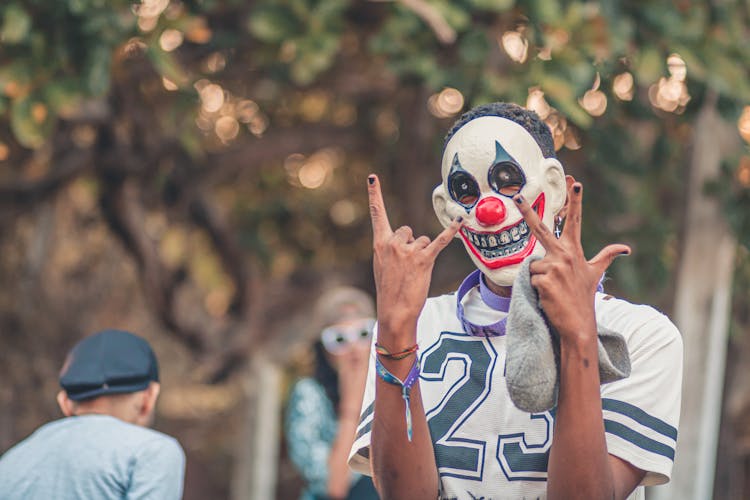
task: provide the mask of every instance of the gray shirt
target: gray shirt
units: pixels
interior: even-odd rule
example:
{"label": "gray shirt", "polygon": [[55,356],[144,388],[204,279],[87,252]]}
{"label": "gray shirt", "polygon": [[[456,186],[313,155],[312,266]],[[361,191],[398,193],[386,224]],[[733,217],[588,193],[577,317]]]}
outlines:
{"label": "gray shirt", "polygon": [[46,424],[0,457],[0,500],[21,499],[27,500],[70,499],[180,499],[182,494],[185,460],[184,451],[175,439],[157,431],[127,423],[113,417],[104,415],[87,415],[65,418]]}

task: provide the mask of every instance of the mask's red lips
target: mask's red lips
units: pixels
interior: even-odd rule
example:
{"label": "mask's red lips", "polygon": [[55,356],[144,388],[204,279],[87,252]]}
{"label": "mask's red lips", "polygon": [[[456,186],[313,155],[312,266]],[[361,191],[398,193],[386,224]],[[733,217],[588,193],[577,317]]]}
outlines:
{"label": "mask's red lips", "polygon": [[[519,263],[532,253],[537,240],[530,231],[524,219],[521,219],[517,222],[493,232],[487,232],[475,231],[467,227],[462,227],[459,233],[467,246],[480,261],[490,269],[497,269],[502,267]],[[544,193],[540,194],[531,206],[540,218],[543,219],[544,213],[545,198]]]}

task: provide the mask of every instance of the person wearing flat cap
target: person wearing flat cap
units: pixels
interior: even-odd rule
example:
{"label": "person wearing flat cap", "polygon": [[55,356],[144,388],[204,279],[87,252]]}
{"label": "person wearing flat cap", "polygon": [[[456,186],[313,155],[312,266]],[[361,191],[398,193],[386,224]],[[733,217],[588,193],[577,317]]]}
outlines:
{"label": "person wearing flat cap", "polygon": [[180,444],[174,438],[148,428],[152,423],[155,405],[160,391],[158,364],[154,352],[146,340],[129,332],[114,330],[106,330],[85,338],[75,345],[66,358],[59,379],[61,390],[57,396],[57,401],[65,417],[44,425],[0,457],[0,499],[178,499],[182,497],[185,456]]}

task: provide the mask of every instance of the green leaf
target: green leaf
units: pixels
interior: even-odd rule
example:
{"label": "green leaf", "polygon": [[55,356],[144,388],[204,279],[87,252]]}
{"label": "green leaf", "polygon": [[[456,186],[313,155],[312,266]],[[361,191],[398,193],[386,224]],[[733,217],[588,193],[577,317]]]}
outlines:
{"label": "green leaf", "polygon": [[250,33],[260,40],[269,43],[279,43],[286,39],[299,33],[299,27],[292,13],[282,7],[276,6],[263,6],[252,13],[247,22],[247,28]]}
{"label": "green leaf", "polygon": [[438,2],[433,2],[433,4],[436,9],[443,17],[451,27],[458,31],[463,31],[469,27],[471,20],[470,13],[459,5],[457,5],[451,1],[442,1]]}
{"label": "green leaf", "polygon": [[567,80],[553,76],[546,76],[541,81],[541,88],[550,99],[551,103],[555,106],[565,115],[577,125],[583,128],[589,127],[592,122],[592,118],[578,105],[573,88]]}
{"label": "green leaf", "polygon": [[461,38],[459,45],[459,51],[460,59],[467,64],[481,64],[485,59],[489,50],[489,45],[487,37],[483,31],[477,30],[475,31],[471,31]]}
{"label": "green leaf", "polygon": [[[34,101],[28,98],[14,100],[11,106],[11,128],[15,136],[19,143],[28,148],[35,149],[42,146],[52,129],[52,120],[48,113],[45,104],[39,101]],[[40,115],[38,110],[35,114],[35,109],[40,109],[44,111],[44,116]]]}
{"label": "green leaf", "polygon": [[11,4],[5,9],[2,28],[0,28],[0,41],[9,44],[16,44],[25,40],[30,30],[31,24],[31,18],[22,8],[15,4]]}
{"label": "green leaf", "polygon": [[101,45],[94,48],[91,52],[88,59],[84,77],[86,82],[86,85],[90,93],[95,96],[100,96],[104,94],[108,91],[110,85],[111,51],[106,45]]}
{"label": "green leaf", "polygon": [[42,90],[45,100],[48,104],[53,112],[56,113],[62,110],[68,110],[75,106],[80,100],[82,96],[79,89],[80,85],[76,80],[67,79],[53,82],[44,87]]}
{"label": "green leaf", "polygon": [[515,0],[470,0],[470,4],[477,9],[495,12],[504,12],[512,8],[515,4]]}
{"label": "green leaf", "polygon": [[636,78],[641,85],[650,85],[656,82],[660,77],[664,75],[665,59],[663,55],[657,50],[653,48],[647,47],[642,50],[635,59],[634,66],[635,74]]}
{"label": "green leaf", "polygon": [[28,61],[22,59],[18,59],[4,66],[0,66],[0,93],[9,85],[17,85],[24,88],[30,84],[32,71],[28,64]]}

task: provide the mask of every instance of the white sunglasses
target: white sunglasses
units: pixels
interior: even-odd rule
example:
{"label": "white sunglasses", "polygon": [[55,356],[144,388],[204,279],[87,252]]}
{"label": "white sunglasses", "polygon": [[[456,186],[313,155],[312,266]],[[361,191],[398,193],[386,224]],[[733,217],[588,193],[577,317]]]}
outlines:
{"label": "white sunglasses", "polygon": [[321,340],[326,350],[332,354],[338,354],[346,349],[352,344],[360,342],[370,342],[376,320],[371,317],[351,325],[336,325],[328,327],[322,330],[321,335]]}

